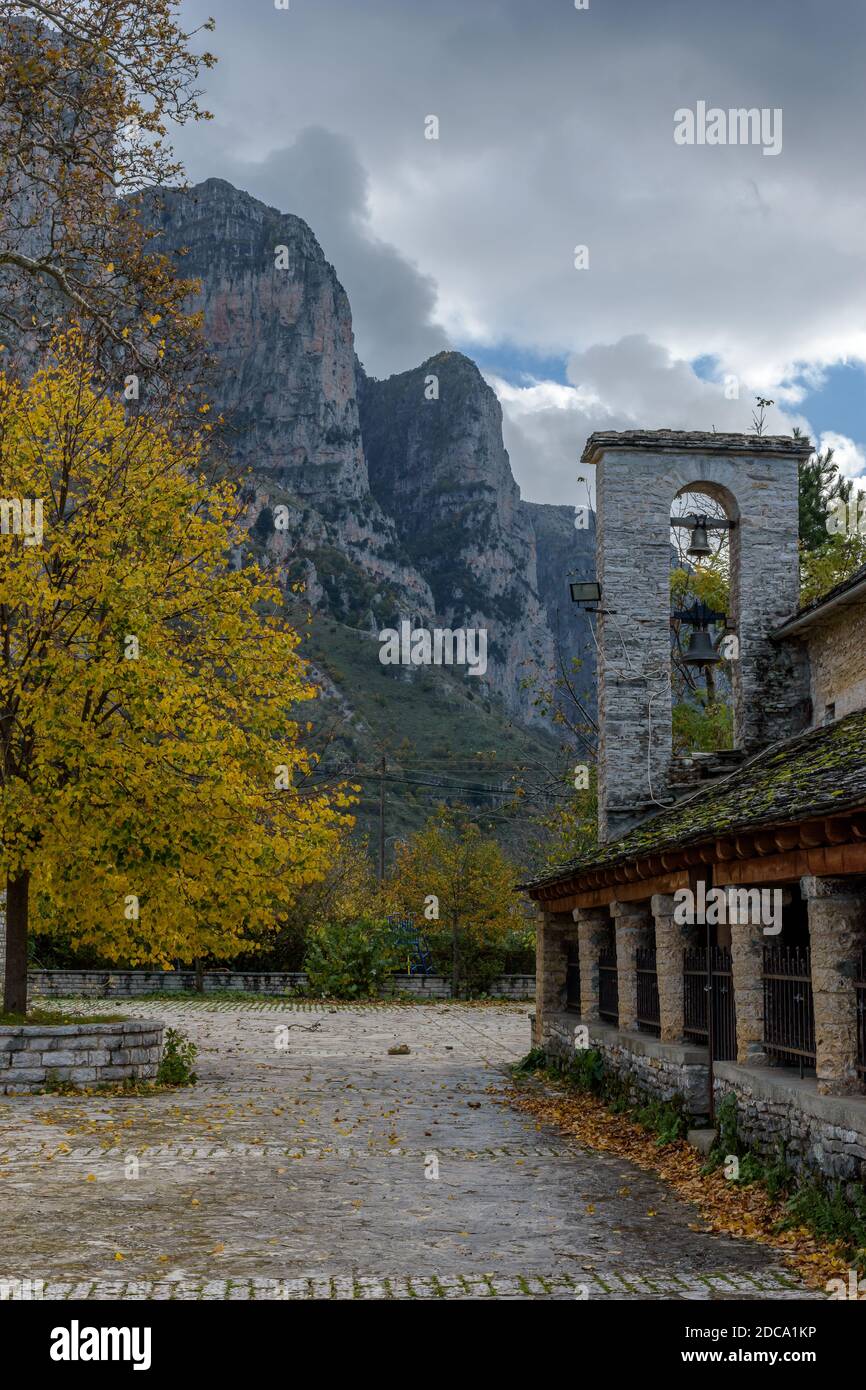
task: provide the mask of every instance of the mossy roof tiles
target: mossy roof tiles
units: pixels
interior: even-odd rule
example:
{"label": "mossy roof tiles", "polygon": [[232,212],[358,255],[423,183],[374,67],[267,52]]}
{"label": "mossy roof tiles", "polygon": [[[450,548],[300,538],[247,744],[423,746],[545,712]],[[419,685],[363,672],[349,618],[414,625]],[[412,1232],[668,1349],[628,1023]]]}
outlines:
{"label": "mossy roof tiles", "polygon": [[713,783],[646,820],[617,839],[522,886],[528,888],[552,884],[586,870],[603,867],[714,837],[841,812],[866,805],[866,710],[862,710],[760,752],[720,782]]}

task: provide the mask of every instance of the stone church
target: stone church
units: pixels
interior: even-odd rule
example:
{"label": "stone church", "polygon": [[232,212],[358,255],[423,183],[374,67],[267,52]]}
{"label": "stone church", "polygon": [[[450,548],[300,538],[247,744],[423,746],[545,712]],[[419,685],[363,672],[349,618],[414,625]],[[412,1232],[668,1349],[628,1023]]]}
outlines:
{"label": "stone church", "polygon": [[[866,1177],[866,569],[803,609],[798,607],[798,464],[812,449],[800,438],[661,431],[591,435],[582,461],[596,465],[599,686],[599,845],[590,853],[524,886],[540,908],[534,1042],[550,1053],[572,1057],[576,1046],[597,1049],[637,1096],[681,1100],[697,1124],[714,1114],[726,1093],[735,1094],[740,1136],[761,1153],[775,1153],[781,1144],[791,1166],[856,1181]],[[675,498],[701,493],[720,505],[728,529],[731,591],[728,630],[737,639],[732,663],[733,748],[722,753],[673,756],[671,695],[670,524]],[[752,911],[682,913],[679,902],[702,903],[713,888],[734,905],[760,901],[753,889],[769,890],[781,907],[773,926]]]}

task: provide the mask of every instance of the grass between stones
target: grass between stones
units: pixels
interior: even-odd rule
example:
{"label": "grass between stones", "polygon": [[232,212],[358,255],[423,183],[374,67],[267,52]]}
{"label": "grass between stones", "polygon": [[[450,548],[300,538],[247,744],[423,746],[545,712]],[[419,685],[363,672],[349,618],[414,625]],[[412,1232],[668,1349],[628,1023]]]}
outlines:
{"label": "grass between stones", "polygon": [[612,1110],[607,1103],[542,1065],[531,1055],[514,1069],[514,1081],[502,1102],[535,1119],[537,1130],[548,1124],[585,1147],[616,1155],[657,1176],[679,1196],[695,1206],[700,1219],[690,1226],[695,1231],[716,1232],[757,1242],[777,1250],[810,1288],[825,1290],[829,1279],[844,1278],[856,1257],[848,1242],[823,1238],[803,1224],[792,1223],[792,1203],[779,1195],[771,1195],[761,1182],[743,1184],[727,1179],[722,1168],[709,1171],[705,1158],[682,1139],[665,1139],[623,1109]]}

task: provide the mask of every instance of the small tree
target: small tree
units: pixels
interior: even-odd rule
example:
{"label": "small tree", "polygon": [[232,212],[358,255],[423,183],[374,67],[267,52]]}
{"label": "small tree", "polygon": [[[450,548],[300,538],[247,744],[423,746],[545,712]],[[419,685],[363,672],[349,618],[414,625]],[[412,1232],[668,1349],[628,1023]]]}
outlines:
{"label": "small tree", "polygon": [[315,694],[297,651],[299,639],[279,618],[282,597],[258,568],[228,569],[227,552],[240,541],[239,502],[228,483],[212,484],[200,473],[207,428],[178,444],[171,421],[134,416],[90,386],[89,360],[76,333],[56,343],[56,359],[26,387],[0,376],[0,496],[44,508],[42,544],[22,532],[0,535],[0,869],[7,881],[6,1009],[24,1011],[29,904],[34,894],[41,932],[71,934],[71,945],[95,946],[107,959],[163,964],[207,954],[236,955],[247,934],[274,924],[278,908],[303,884],[321,875],[345,822],[346,794],[313,793],[304,782],[312,764],[292,711]]}
{"label": "small tree", "polygon": [[367,845],[345,836],[337,846],[321,877],[302,886],[281,914],[276,930],[269,925],[256,942],[248,943],[241,968],[297,971],[304,968],[305,954],[316,932],[328,925],[334,928],[381,915],[378,890],[373,865]]}
{"label": "small tree", "polygon": [[866,536],[855,531],[849,534],[833,535],[821,548],[802,550],[800,556],[800,604],[810,603],[850,577],[866,563]]}
{"label": "small tree", "polygon": [[830,537],[827,527],[827,521],[836,501],[849,501],[853,485],[840,474],[838,466],[835,462],[833,449],[829,448],[822,453],[816,453],[799,464],[799,536],[802,549],[809,552],[821,549],[826,546]]}
{"label": "small tree", "polygon": [[428,936],[437,964],[450,963],[453,996],[457,998],[464,980],[470,989],[476,989],[501,971],[507,950],[528,949],[533,938],[524,903],[516,891],[517,874],[495,842],[484,838],[476,825],[458,809],[441,806],[427,824],[406,841],[397,844],[393,869],[384,891],[392,912],[413,916]]}

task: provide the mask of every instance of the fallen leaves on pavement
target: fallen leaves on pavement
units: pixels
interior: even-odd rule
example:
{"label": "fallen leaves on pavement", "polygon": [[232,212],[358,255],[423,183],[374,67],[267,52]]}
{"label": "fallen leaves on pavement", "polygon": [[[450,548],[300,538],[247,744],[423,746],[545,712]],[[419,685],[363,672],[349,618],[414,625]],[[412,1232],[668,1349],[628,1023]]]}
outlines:
{"label": "fallen leaves on pavement", "polygon": [[840,1247],[817,1239],[803,1226],[781,1231],[775,1229],[784,1213],[784,1200],[772,1199],[760,1184],[738,1185],[726,1178],[721,1168],[712,1173],[703,1173],[704,1157],[682,1139],[659,1148],[655,1136],[626,1115],[612,1113],[598,1098],[548,1082],[531,1082],[509,1088],[505,1103],[536,1120],[536,1128],[549,1124],[584,1146],[624,1158],[644,1170],[654,1173],[680,1197],[696,1205],[705,1226],[691,1225],[691,1230],[705,1229],[757,1242],[782,1252],[786,1264],[797,1272],[809,1287],[823,1289],[829,1279],[846,1275],[849,1263]]}

